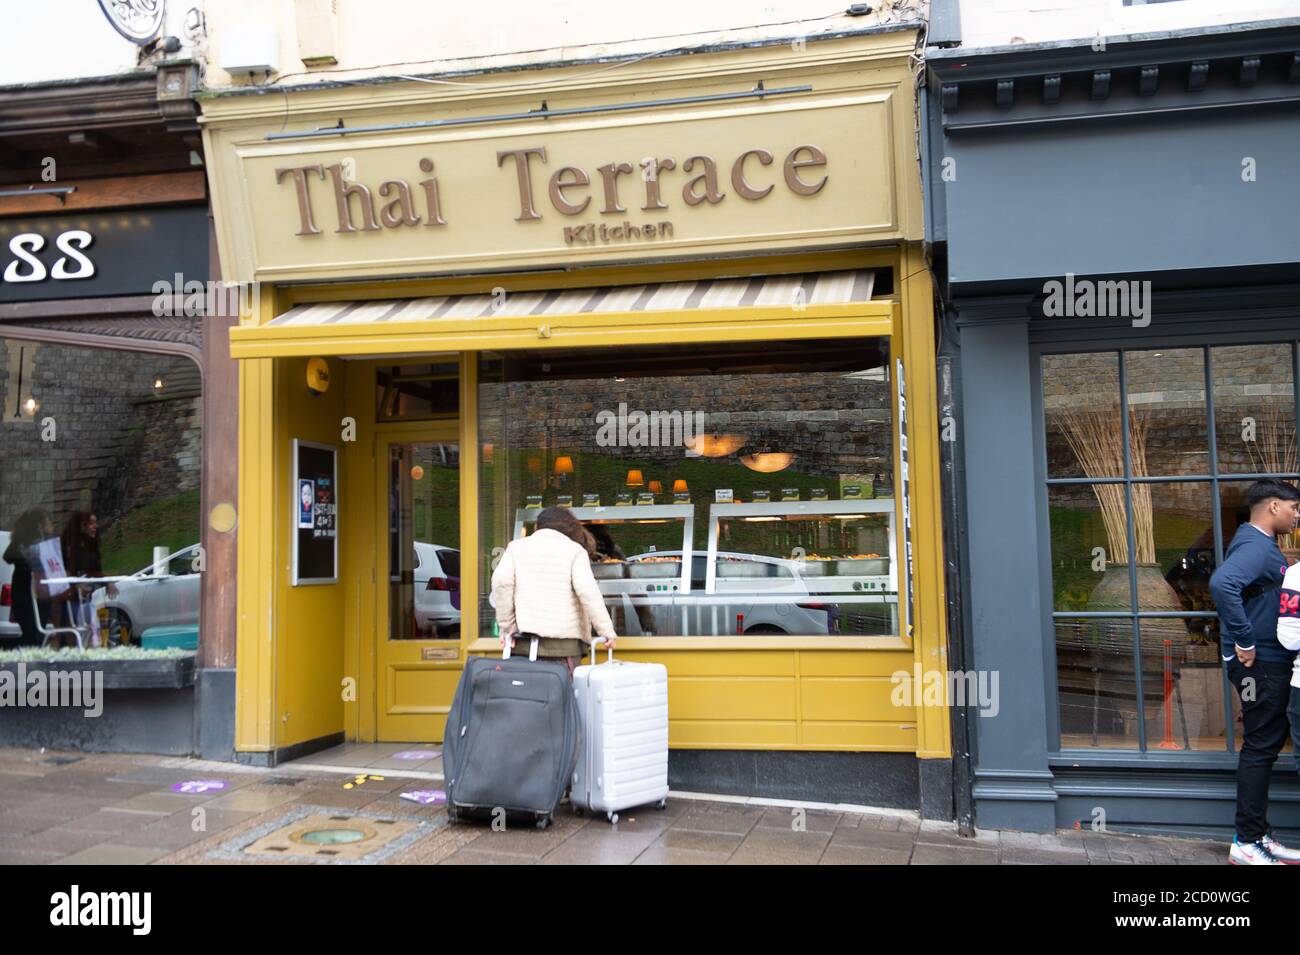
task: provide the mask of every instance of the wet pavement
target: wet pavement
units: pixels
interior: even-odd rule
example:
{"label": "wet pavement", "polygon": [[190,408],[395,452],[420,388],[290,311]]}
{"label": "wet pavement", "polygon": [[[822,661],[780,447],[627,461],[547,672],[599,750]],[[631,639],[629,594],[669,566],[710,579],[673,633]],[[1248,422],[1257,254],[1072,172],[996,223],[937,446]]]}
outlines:
{"label": "wet pavement", "polygon": [[[798,806],[778,801],[673,793],[664,811],[649,807],[626,811],[614,826],[603,817],[579,816],[566,804],[546,831],[520,824],[496,832],[488,822],[449,823],[444,807],[407,801],[402,792],[441,789],[441,766],[434,747],[409,744],[349,744],[271,769],[159,756],[79,753],[0,748],[0,864],[823,864],[1225,864],[1227,844],[1212,841],[1081,831],[1035,834],[979,830],[974,838],[961,837],[952,823],[921,822],[914,813],[843,806]],[[202,783],[224,782],[220,790]]]}

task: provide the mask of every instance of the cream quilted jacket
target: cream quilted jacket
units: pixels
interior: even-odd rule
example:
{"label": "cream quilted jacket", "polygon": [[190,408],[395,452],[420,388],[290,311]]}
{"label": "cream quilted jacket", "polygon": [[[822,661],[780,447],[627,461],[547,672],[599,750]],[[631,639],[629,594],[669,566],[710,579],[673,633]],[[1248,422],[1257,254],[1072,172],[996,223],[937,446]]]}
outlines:
{"label": "cream quilted jacket", "polygon": [[510,542],[493,574],[491,596],[501,634],[527,632],[550,638],[577,639],[590,643],[593,624],[601,638],[615,638],[614,628],[597,583],[592,573],[588,554],[582,546],[560,532],[543,527],[527,537]]}

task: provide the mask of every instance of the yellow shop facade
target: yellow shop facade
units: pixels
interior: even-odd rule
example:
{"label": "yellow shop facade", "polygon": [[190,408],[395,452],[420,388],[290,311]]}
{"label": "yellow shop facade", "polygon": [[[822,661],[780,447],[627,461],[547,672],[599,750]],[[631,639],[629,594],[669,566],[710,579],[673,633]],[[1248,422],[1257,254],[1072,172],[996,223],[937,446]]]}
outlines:
{"label": "yellow shop facade", "polygon": [[207,160],[224,275],[256,290],[229,344],[240,365],[236,752],[240,760],[269,765],[343,741],[437,742],[467,655],[498,653],[490,572],[508,541],[531,531],[541,507],[571,507],[598,541],[592,567],[621,637],[616,655],[668,667],[673,788],[915,808],[951,782],[950,711],[898,678],[946,668],[932,285],[923,254],[910,29],[599,64],[585,63],[460,77],[453,85],[402,79],[269,91],[234,90],[202,98]]}

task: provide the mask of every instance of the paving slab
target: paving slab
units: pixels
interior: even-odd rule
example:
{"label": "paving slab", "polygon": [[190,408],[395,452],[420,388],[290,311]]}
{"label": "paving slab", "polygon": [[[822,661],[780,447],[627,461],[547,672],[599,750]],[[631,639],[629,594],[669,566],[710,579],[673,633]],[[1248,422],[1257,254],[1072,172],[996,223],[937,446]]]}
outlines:
{"label": "paving slab", "polygon": [[107,843],[94,846],[80,852],[60,858],[56,864],[81,865],[139,865],[151,863],[167,853],[162,849],[130,846]]}

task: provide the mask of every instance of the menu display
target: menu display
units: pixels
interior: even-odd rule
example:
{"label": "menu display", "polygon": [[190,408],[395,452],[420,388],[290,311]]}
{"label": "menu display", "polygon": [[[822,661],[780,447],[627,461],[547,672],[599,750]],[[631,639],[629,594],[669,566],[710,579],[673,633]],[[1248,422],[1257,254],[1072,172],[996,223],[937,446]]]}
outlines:
{"label": "menu display", "polygon": [[295,439],[293,451],[294,476],[293,480],[294,496],[293,513],[295,517],[292,563],[293,585],[331,583],[337,582],[338,552],[338,526],[337,447]]}

